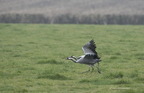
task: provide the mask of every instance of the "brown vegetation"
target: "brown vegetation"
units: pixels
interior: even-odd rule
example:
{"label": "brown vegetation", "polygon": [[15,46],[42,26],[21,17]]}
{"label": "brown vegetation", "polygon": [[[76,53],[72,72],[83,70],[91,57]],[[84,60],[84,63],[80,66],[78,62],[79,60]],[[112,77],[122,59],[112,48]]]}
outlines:
{"label": "brown vegetation", "polygon": [[0,23],[37,23],[54,24],[122,24],[120,25],[129,24],[140,24],[140,25],[144,24],[144,15],[93,15],[95,14],[87,15],[74,15],[69,13],[69,14],[58,15],[53,17],[49,16],[45,16],[41,14],[4,14],[0,15]]}
{"label": "brown vegetation", "polygon": [[0,0],[0,23],[36,23],[61,24],[67,24],[65,23],[74,24],[144,24],[144,4],[143,0]]}
{"label": "brown vegetation", "polygon": [[0,14],[14,13],[17,14],[40,14],[52,16],[56,15],[69,13],[76,14],[98,14],[102,15],[109,14],[118,14],[133,15],[137,14],[138,15],[144,14],[144,1],[142,0],[0,0]]}

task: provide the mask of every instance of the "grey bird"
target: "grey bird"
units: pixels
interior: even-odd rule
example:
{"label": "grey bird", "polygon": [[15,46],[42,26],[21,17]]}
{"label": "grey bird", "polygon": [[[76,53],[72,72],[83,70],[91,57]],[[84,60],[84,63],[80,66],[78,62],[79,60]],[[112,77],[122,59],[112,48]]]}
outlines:
{"label": "grey bird", "polygon": [[[93,71],[95,66],[98,70],[98,73],[102,74],[101,73],[101,72],[99,68],[99,62],[101,61],[100,58],[99,56],[98,58],[98,53],[95,51],[96,47],[96,45],[93,39],[90,41],[82,47],[82,51],[83,50],[85,55],[83,55],[77,58],[74,56],[68,57],[67,60],[70,60],[74,62],[74,63],[78,63],[85,64],[89,65],[89,67],[88,71],[82,72],[83,73],[91,71],[90,70],[90,66],[92,69],[91,74]],[[98,63],[98,66],[95,65],[95,63]]]}

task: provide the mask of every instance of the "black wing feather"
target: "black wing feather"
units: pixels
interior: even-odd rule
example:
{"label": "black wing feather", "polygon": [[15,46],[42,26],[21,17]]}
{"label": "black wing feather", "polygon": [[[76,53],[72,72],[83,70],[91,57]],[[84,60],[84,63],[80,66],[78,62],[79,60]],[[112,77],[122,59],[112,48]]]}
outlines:
{"label": "black wing feather", "polygon": [[84,52],[88,52],[86,50],[88,49],[92,51],[94,53],[94,57],[100,59],[98,56],[98,53],[94,50],[96,49],[96,45],[93,39],[92,40],[88,42],[88,43],[83,46],[83,48]]}

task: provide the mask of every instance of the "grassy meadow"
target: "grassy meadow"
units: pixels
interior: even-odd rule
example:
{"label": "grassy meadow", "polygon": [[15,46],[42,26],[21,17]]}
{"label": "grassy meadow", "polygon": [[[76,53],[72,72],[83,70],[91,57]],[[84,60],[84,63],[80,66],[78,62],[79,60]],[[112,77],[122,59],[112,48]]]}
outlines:
{"label": "grassy meadow", "polygon": [[[144,25],[59,25],[37,24],[0,24],[0,93],[99,93],[144,93],[144,37]],[[77,57],[84,54],[81,47],[91,39],[95,40],[97,47],[97,52],[101,58],[100,67],[102,74],[99,74],[96,68],[93,73],[78,74],[88,69],[88,66],[83,64],[77,64],[65,59],[73,54]]]}

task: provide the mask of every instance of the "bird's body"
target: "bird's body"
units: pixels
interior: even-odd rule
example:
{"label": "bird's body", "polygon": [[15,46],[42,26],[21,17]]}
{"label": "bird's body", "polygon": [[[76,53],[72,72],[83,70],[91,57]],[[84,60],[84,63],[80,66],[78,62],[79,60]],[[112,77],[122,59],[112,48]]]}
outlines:
{"label": "bird's body", "polygon": [[[85,55],[83,55],[77,58],[74,56],[69,57],[66,59],[71,60],[76,63],[86,64],[90,66],[89,67],[91,67],[92,67],[92,73],[94,69],[93,66],[97,68],[99,73],[101,73],[99,68],[95,66],[95,62],[96,63],[100,64],[98,63],[101,61],[99,57],[98,56],[97,52],[95,51],[96,47],[94,40],[92,40],[90,41],[82,47],[82,51],[83,50]],[[89,69],[88,71],[85,72],[91,71],[90,70],[90,68]]]}

